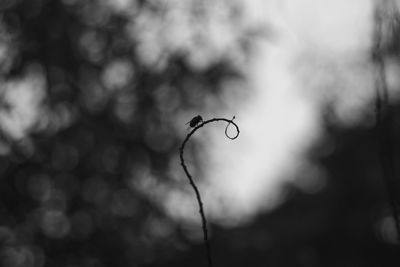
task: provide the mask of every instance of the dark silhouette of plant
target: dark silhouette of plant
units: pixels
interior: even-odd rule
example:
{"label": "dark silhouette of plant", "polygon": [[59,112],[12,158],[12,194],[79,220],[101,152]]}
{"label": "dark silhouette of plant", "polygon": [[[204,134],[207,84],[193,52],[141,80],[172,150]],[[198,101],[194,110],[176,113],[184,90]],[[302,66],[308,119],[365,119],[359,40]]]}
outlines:
{"label": "dark silhouette of plant", "polygon": [[[226,137],[232,140],[236,139],[239,135],[240,131],[238,126],[232,121],[235,119],[235,115],[231,120],[223,118],[214,118],[209,120],[203,121],[201,116],[198,115],[189,122],[191,127],[194,127],[191,131],[186,137],[182,143],[180,150],[180,159],[182,167],[183,168],[195,193],[199,207],[199,211],[202,221],[203,236],[206,248],[207,257],[208,265],[211,267],[212,265],[211,250],[209,241],[208,236],[207,222],[204,210],[203,203],[201,199],[200,193],[194,181],[185,164],[183,155],[185,146],[189,139],[197,130],[201,128],[205,125],[212,122],[223,121],[229,122],[225,129],[225,133]],[[236,131],[237,131],[236,135],[232,137],[228,135],[227,130],[230,124],[232,124],[236,127]]]}

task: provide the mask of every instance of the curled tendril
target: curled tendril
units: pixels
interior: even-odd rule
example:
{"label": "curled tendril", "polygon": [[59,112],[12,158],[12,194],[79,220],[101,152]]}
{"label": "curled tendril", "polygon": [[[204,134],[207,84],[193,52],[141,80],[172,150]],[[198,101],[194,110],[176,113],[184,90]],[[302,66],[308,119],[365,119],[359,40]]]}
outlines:
{"label": "curled tendril", "polygon": [[[184,148],[189,139],[197,130],[201,128],[208,123],[220,121],[224,121],[228,123],[225,129],[225,133],[226,137],[232,140],[236,139],[239,135],[240,131],[238,125],[234,122],[235,116],[231,120],[223,118],[215,118],[208,120],[204,121],[193,128],[183,141],[180,150],[180,159],[182,168],[183,168],[195,193],[199,208],[199,212],[201,217],[202,222],[203,236],[206,248],[207,259],[209,267],[212,267],[211,249],[208,237],[208,233],[207,222],[200,193],[191,175],[188,170],[186,165],[184,161],[183,152],[184,154]],[[227,131],[229,126],[229,125],[233,124],[235,126],[237,133],[234,137],[229,136]]]}
{"label": "curled tendril", "polygon": [[[234,123],[233,123],[233,119],[234,121],[235,117],[234,115],[231,121],[229,121],[229,122],[225,129],[225,136],[230,139],[232,140],[236,139],[239,135],[240,132],[238,126]],[[234,124],[234,127],[235,125],[237,131],[235,136],[234,137],[230,137],[227,132],[228,128],[231,123]]]}

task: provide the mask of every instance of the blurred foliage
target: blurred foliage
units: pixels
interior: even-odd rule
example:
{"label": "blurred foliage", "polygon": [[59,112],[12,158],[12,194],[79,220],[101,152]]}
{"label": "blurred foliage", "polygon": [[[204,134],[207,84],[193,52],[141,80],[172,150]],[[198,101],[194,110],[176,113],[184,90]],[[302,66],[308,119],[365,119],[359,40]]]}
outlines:
{"label": "blurred foliage", "polygon": [[201,1],[151,1],[121,0],[117,1],[35,0],[1,0],[0,5],[0,106],[1,110],[0,121],[1,132],[0,147],[0,265],[10,267],[73,266],[138,266],[156,259],[166,259],[185,248],[188,242],[179,223],[174,221],[165,211],[165,197],[182,187],[170,170],[185,128],[182,118],[204,108],[206,97],[214,95],[217,102],[223,80],[241,78],[236,56],[247,53],[239,41],[227,40],[226,44],[236,45],[235,50],[217,46],[218,42],[211,39],[220,33],[209,32],[217,28],[206,26],[213,19],[221,20],[220,25],[231,25],[233,21],[240,19],[240,11],[233,2],[219,1],[220,6],[215,10]]}
{"label": "blurred foliage", "polygon": [[[241,29],[241,7],[236,1],[164,0],[0,0],[0,266],[12,267],[75,266],[203,266],[204,249],[201,243],[194,245],[188,233],[201,233],[201,227],[176,222],[168,213],[169,196],[178,191],[192,195],[189,186],[176,177],[178,148],[185,130],[185,122],[209,105],[209,98],[223,106],[222,93],[226,80],[241,79],[241,65],[250,51],[253,29]],[[213,255],[218,266],[390,266],[394,262],[399,264],[393,222],[389,216],[379,172],[374,130],[362,126],[351,129],[338,129],[332,119],[327,118],[327,137],[307,156],[324,171],[297,173],[297,183],[285,184],[286,202],[269,214],[260,215],[252,224],[231,230],[211,226]],[[196,165],[198,155],[192,151],[187,152]],[[397,43],[387,48],[392,52]],[[321,181],[313,176],[324,176]]]}

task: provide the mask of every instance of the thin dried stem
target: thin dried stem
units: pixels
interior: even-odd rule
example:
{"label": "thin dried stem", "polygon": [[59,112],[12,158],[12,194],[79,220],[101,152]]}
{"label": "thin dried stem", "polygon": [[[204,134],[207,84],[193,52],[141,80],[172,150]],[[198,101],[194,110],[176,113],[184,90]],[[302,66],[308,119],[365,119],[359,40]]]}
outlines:
{"label": "thin dried stem", "polygon": [[[222,121],[229,122],[225,129],[225,134],[229,139],[233,140],[238,137],[240,132],[237,124],[233,121],[235,117],[231,120],[223,118],[215,118],[205,121],[193,128],[189,134],[185,138],[180,148],[180,158],[181,164],[190,183],[195,193],[199,208],[199,212],[201,217],[202,223],[203,236],[206,248],[207,259],[209,267],[212,267],[211,249],[208,234],[207,222],[205,214],[202,200],[198,188],[195,183],[184,161],[183,155],[185,146],[189,139],[197,130],[201,128],[205,125],[212,122]],[[236,128],[237,132],[235,136],[231,137],[228,135],[227,130],[230,124],[233,124]]]}

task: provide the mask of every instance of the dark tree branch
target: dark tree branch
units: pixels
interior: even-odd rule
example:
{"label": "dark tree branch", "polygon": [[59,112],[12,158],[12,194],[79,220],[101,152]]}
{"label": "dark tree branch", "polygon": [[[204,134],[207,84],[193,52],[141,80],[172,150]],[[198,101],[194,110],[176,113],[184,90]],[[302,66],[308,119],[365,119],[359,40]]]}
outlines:
{"label": "dark tree branch", "polygon": [[[375,80],[376,100],[375,104],[376,118],[376,125],[378,134],[379,150],[379,156],[381,164],[383,179],[388,196],[389,204],[394,221],[397,234],[397,239],[400,243],[400,221],[396,198],[397,182],[395,170],[394,155],[393,116],[394,116],[392,108],[389,102],[389,92],[386,80],[384,55],[385,57],[385,42],[391,41],[393,40],[384,40],[384,31],[391,30],[384,27],[390,25],[390,21],[384,21],[395,19],[387,14],[390,9],[393,12],[392,8],[388,6],[389,2],[383,1],[376,5],[374,21],[374,37],[372,51],[372,57],[375,67]],[[393,15],[398,16],[398,14]]]}
{"label": "dark tree branch", "polygon": [[[215,118],[205,121],[198,125],[194,127],[184,140],[180,148],[180,158],[181,164],[190,183],[195,193],[197,200],[199,208],[199,212],[201,217],[202,222],[203,236],[206,248],[208,267],[212,267],[211,249],[210,244],[208,237],[208,233],[207,222],[204,210],[203,203],[201,198],[200,193],[194,181],[185,164],[183,155],[185,146],[189,139],[197,130],[201,128],[205,125],[212,122],[223,121],[227,122],[228,124],[225,129],[225,136],[232,140],[236,139],[239,135],[240,131],[238,126],[232,121],[236,118],[234,116],[231,120],[223,118]],[[228,135],[227,130],[230,124],[233,124],[235,127],[237,132],[235,136],[232,137]]]}

